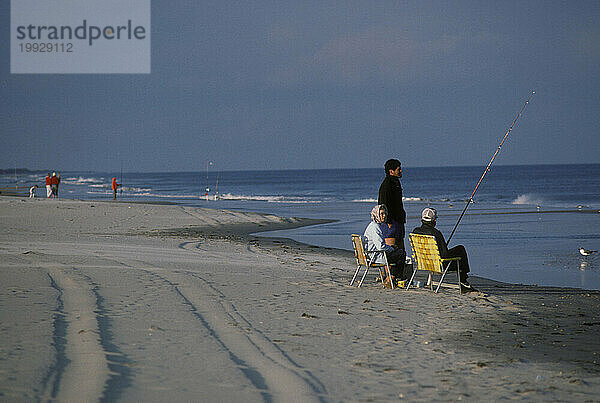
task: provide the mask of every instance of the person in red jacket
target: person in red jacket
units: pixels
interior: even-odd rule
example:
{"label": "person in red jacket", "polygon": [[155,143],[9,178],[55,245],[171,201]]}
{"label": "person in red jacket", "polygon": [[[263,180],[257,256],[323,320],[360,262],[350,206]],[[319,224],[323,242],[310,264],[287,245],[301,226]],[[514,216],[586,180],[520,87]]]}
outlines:
{"label": "person in red jacket", "polygon": [[53,199],[58,197],[58,188],[60,181],[59,177],[57,177],[56,172],[53,172],[52,177],[50,178],[50,182],[52,194]]}
{"label": "person in red jacket", "polygon": [[113,177],[112,180],[113,199],[114,200],[116,200],[117,192],[118,187],[122,185],[120,184],[118,184],[115,177]]}

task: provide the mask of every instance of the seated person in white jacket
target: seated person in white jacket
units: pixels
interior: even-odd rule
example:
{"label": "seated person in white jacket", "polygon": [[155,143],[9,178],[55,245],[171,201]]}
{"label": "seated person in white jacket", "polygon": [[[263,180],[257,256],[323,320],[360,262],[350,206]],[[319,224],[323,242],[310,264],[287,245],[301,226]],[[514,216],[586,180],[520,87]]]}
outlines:
{"label": "seated person in white jacket", "polygon": [[382,253],[386,254],[388,263],[397,263],[391,268],[392,280],[405,280],[403,273],[405,258],[405,250],[394,245],[393,239],[396,238],[394,232],[397,227],[392,223],[387,223],[388,217],[386,205],[376,205],[371,212],[371,220],[364,233],[364,237],[366,241],[366,251],[383,251],[376,254],[375,263],[385,263]]}

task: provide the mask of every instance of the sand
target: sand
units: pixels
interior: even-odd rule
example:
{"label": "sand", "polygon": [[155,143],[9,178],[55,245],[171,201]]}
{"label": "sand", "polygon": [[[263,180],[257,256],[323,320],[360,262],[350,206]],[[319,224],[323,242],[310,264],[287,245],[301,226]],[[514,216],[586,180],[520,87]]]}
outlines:
{"label": "sand", "polygon": [[361,289],[347,285],[356,266],[351,252],[308,246],[287,240],[256,237],[250,233],[319,223],[311,220],[181,206],[0,197],[0,401],[205,401],[248,402],[492,400],[600,401],[600,292],[574,289],[512,285],[471,277],[479,292],[462,295],[451,289],[437,294],[424,290],[383,290],[371,274]]}

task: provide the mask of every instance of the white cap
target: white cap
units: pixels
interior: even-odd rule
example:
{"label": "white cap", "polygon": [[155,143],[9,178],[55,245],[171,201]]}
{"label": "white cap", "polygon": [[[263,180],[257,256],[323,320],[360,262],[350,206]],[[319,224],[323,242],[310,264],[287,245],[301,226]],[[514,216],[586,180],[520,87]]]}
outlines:
{"label": "white cap", "polygon": [[422,221],[431,222],[436,220],[437,218],[437,211],[433,208],[426,208],[422,211],[422,215],[421,217]]}

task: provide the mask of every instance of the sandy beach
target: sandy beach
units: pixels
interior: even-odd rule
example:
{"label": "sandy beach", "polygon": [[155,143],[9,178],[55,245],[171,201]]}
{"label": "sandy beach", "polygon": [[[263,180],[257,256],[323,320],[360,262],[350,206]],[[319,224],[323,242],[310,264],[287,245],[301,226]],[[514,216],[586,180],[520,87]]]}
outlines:
{"label": "sandy beach", "polygon": [[471,281],[479,291],[460,296],[454,289],[435,294],[425,290],[383,290],[371,274],[361,289],[347,285],[356,266],[352,252],[303,245],[289,240],[257,237],[252,233],[316,224],[321,221],[253,213],[137,203],[33,199],[0,196],[0,400],[8,402],[37,401],[200,401],[293,402],[489,400],[572,401],[600,401],[600,291],[504,284],[472,276]]}

